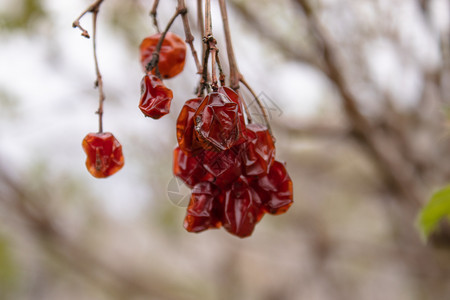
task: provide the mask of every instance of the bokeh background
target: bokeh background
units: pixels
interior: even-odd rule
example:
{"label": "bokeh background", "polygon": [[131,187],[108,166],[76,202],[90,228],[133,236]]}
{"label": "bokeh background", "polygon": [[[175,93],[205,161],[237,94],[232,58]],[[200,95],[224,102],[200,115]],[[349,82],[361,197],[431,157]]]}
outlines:
{"label": "bokeh background", "polygon": [[[91,42],[70,25],[91,2],[84,0],[0,0],[0,299],[24,300],[33,299],[265,299],[372,300],[450,299],[450,262],[448,230],[443,229],[425,243],[416,227],[417,214],[434,190],[450,182],[448,108],[450,97],[450,5],[448,0],[279,0],[228,0],[232,35],[239,68],[255,91],[264,98],[276,139],[277,159],[285,161],[294,183],[294,204],[285,215],[264,217],[250,238],[238,239],[222,229],[195,234],[188,233],[181,227],[186,208],[175,200],[189,192],[175,184],[172,173],[172,150],[176,144],[175,120],[185,100],[192,98],[198,79],[192,57],[188,56],[184,73],[165,82],[175,93],[170,114],[157,121],[144,118],[138,107],[141,76],[138,49],[141,39],[155,32],[149,14],[152,0],[106,0],[101,7],[98,23],[98,55],[106,94],[104,128],[120,139],[125,155],[125,167],[111,178],[99,180],[88,175],[80,142],[87,133],[97,131],[95,76]],[[213,1],[213,31],[226,63],[223,31],[217,1]],[[171,17],[177,4],[174,0],[160,2],[158,17],[163,26]],[[201,45],[195,18],[197,1],[187,0],[197,50]],[[90,14],[80,21],[89,32],[93,28]],[[181,20],[176,21],[171,31],[184,36]],[[252,104],[252,97],[246,93],[247,102]],[[253,110],[255,120],[261,115]]]}

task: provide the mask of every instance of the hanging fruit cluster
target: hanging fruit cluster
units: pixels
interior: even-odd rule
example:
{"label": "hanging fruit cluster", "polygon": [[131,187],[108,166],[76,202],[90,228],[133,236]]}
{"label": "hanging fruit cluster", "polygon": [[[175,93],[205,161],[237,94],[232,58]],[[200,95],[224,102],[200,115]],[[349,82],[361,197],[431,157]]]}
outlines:
{"label": "hanging fruit cluster", "polygon": [[[221,65],[217,43],[212,34],[211,11],[210,0],[205,0],[205,25],[203,29],[203,18],[198,18],[204,44],[201,65],[195,50],[184,0],[178,0],[177,10],[168,23],[164,31],[159,30],[156,14],[159,1],[155,0],[151,14],[158,33],[144,39],[140,46],[140,61],[145,74],[141,82],[141,93],[139,108],[145,116],[158,119],[169,113],[173,92],[164,85],[163,79],[170,79],[183,71],[187,48],[185,42],[178,36],[168,30],[178,16],[182,17],[187,40],[197,67],[197,74],[201,75],[195,98],[186,101],[177,119],[176,134],[178,144],[173,153],[173,173],[192,189],[190,201],[184,222],[185,229],[190,232],[198,232],[222,226],[229,232],[242,238],[251,235],[257,222],[267,213],[277,215],[286,212],[293,202],[293,185],[284,164],[275,160],[275,144],[265,110],[258,98],[238,70],[231,43],[225,0],[219,0],[225,32],[228,60],[230,68],[228,85]],[[82,144],[87,156],[86,165],[90,173],[96,177],[107,177],[120,170],[124,161],[120,144],[111,133],[103,133],[101,123],[103,96],[101,79],[94,51],[100,100],[98,113],[100,117],[100,132],[88,134]],[[264,117],[264,124],[253,123],[251,116],[246,104],[239,91],[239,83],[243,84],[255,98]],[[101,0],[97,0],[91,7],[95,22]],[[73,25],[83,30],[83,36],[88,36],[86,31],[79,25],[78,19]],[[202,12],[202,1],[198,1],[200,16]],[[94,31],[94,49],[95,51],[95,29]],[[210,63],[211,71],[207,71]]]}

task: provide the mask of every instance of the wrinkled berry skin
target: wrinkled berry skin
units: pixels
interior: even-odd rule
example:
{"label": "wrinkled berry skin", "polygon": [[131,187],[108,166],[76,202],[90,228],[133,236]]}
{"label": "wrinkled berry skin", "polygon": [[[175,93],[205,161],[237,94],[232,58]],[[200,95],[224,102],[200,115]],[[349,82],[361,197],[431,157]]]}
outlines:
{"label": "wrinkled berry skin", "polygon": [[169,113],[170,109],[170,105],[173,98],[173,92],[163,84],[163,82],[157,77],[153,75],[145,75],[141,82],[141,96],[140,100],[139,107],[143,114],[154,119],[158,119],[165,115]]}
{"label": "wrinkled berry skin", "polygon": [[246,178],[242,176],[242,177],[232,184],[231,188],[223,192],[223,208],[222,225],[227,231],[241,238],[250,236],[252,233],[256,224],[262,217],[264,213],[261,200],[258,194],[248,183]]}
{"label": "wrinkled berry skin", "polygon": [[[161,76],[166,79],[172,78],[180,73],[184,69],[186,53],[186,44],[179,36],[171,32],[167,32],[161,47],[159,58],[158,66]],[[141,63],[144,71],[146,71],[147,64],[151,61],[153,53],[155,50],[161,36],[160,32],[144,39],[140,44]],[[155,69],[153,69],[151,74],[155,75]]]}
{"label": "wrinkled berry skin", "polygon": [[221,188],[225,188],[229,185],[235,181],[241,176],[242,172],[242,148],[239,144],[230,149],[218,152],[205,150],[197,156],[203,167],[211,176],[215,184]]}
{"label": "wrinkled berry skin", "polygon": [[197,183],[193,188],[190,203],[187,209],[187,213],[184,222],[184,228],[190,232],[199,232],[213,228],[218,228],[221,226],[220,217],[221,204],[216,198],[218,194],[218,189],[210,182]]}
{"label": "wrinkled berry skin", "polygon": [[203,149],[197,137],[194,132],[194,115],[202,100],[202,98],[194,98],[186,101],[177,119],[176,132],[178,144],[181,150],[187,153],[192,154],[197,153]]}
{"label": "wrinkled berry skin", "polygon": [[194,115],[195,132],[199,140],[202,144],[203,148],[219,151],[223,151],[229,149],[234,146],[245,141],[245,126],[242,122],[240,104],[232,100],[222,88],[215,92],[208,94],[201,102]]}
{"label": "wrinkled berry skin", "polygon": [[284,164],[278,161],[274,161],[267,175],[259,178],[258,179],[253,186],[258,192],[262,199],[264,208],[267,213],[278,215],[286,212],[293,203],[293,184]]}
{"label": "wrinkled berry skin", "polygon": [[202,164],[200,157],[190,155],[181,150],[179,147],[175,147],[173,155],[174,155],[173,170],[174,175],[181,179],[185,184],[191,188],[197,184],[203,181],[213,181],[214,177],[206,171]]}
{"label": "wrinkled berry skin", "polygon": [[244,169],[246,175],[251,176],[266,175],[275,159],[275,147],[273,139],[269,131],[266,126],[254,123],[256,124],[247,124],[247,142],[245,146],[244,163],[245,164]]}
{"label": "wrinkled berry skin", "polygon": [[90,133],[83,139],[82,146],[87,156],[86,161],[86,166],[91,175],[97,178],[104,178],[112,175],[121,169],[124,164],[124,158],[121,145],[115,137],[110,132],[104,132],[102,133]]}

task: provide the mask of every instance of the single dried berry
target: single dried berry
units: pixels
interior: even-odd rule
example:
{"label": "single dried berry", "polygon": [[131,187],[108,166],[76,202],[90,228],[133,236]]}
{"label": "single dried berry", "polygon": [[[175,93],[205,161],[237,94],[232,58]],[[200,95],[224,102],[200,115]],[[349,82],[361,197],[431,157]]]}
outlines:
{"label": "single dried berry", "polygon": [[[186,44],[179,36],[171,32],[167,32],[160,50],[158,66],[161,76],[166,79],[171,78],[182,72],[185,63],[186,51]],[[143,69],[146,70],[148,64],[151,60],[161,35],[162,34],[158,33],[146,38],[142,41],[140,46],[141,62]],[[156,74],[155,69],[151,70],[154,75]]]}
{"label": "single dried berry", "polygon": [[169,113],[171,101],[173,98],[173,92],[163,84],[163,83],[158,77],[149,74],[144,76],[141,82],[141,96],[139,106],[140,110],[147,116],[156,119],[160,118],[168,113]]}
{"label": "single dried berry", "polygon": [[243,124],[241,124],[240,107],[239,103],[232,101],[223,90],[217,92],[213,92],[206,96],[200,104],[194,116],[195,132],[199,140],[202,144],[203,148],[208,149],[213,149],[217,151],[221,151],[229,149],[235,145],[245,141]]}
{"label": "single dried berry", "polygon": [[273,139],[269,131],[266,126],[254,123],[247,125],[247,141],[245,145],[244,165],[245,174],[248,176],[254,176],[267,174],[275,158],[275,147]]}
{"label": "single dried berry", "polygon": [[264,214],[260,197],[256,191],[249,185],[247,179],[244,177],[240,177],[231,187],[223,193],[223,209],[222,224],[225,229],[231,233],[240,237],[246,237],[251,235],[257,222],[261,219]]}
{"label": "single dried berry", "polygon": [[214,185],[209,182],[201,182],[193,187],[190,203],[187,209],[187,213],[184,222],[185,229],[190,232],[200,232],[212,228],[217,228],[221,227],[220,216],[221,205],[217,198],[218,190]]}
{"label": "single dried berry", "polygon": [[277,215],[286,212],[293,203],[293,186],[292,181],[283,163],[278,161],[274,161],[267,175],[259,178],[252,186],[257,190],[262,199],[264,208],[268,213]]}
{"label": "single dried berry", "polygon": [[86,161],[86,166],[88,170],[94,177],[103,178],[110,176],[120,170],[124,164],[124,158],[121,145],[111,133],[107,132],[101,133],[90,133],[83,139],[82,146],[87,156]]}
{"label": "single dried berry", "polygon": [[198,153],[202,148],[200,143],[194,131],[194,116],[197,109],[202,99],[201,98],[189,99],[191,100],[186,101],[179,115],[177,120],[176,131],[178,144],[181,150],[187,153]]}
{"label": "single dried berry", "polygon": [[192,188],[195,185],[203,181],[213,181],[214,177],[206,171],[202,164],[200,157],[192,156],[182,151],[179,147],[175,147],[174,152],[173,171],[174,175],[181,179],[188,186]]}

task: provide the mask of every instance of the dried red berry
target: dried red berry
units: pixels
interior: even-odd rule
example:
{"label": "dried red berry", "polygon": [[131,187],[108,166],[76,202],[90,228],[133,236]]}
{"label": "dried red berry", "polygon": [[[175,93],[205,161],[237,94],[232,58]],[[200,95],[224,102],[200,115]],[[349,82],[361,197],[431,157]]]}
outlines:
{"label": "dried red berry", "polygon": [[[158,65],[160,73],[163,78],[172,78],[181,72],[184,68],[186,53],[186,44],[179,36],[171,32],[167,32],[160,50],[159,61]],[[142,41],[140,47],[142,69],[146,70],[147,64],[151,61],[153,53],[162,34],[158,33],[146,38]],[[155,69],[151,72],[155,75]]]}
{"label": "dried red berry", "polygon": [[144,114],[145,115],[151,118],[158,119],[165,115],[169,113],[171,101],[173,98],[173,94],[171,90],[165,86],[161,80],[157,77],[153,75],[145,75],[141,82],[141,96],[140,100],[139,107]]}
{"label": "dried red berry", "polygon": [[219,228],[221,224],[220,219],[220,202],[216,198],[218,194],[218,189],[212,184],[208,182],[202,182],[195,185],[192,191],[190,203],[187,209],[187,213],[184,222],[185,229],[190,232],[199,232],[213,228]]}
{"label": "dried red berry", "polygon": [[275,147],[273,139],[267,127],[263,125],[253,123],[247,125],[247,138],[245,156],[244,154],[245,173],[247,176],[266,175],[275,158]]}
{"label": "dried red berry", "polygon": [[209,174],[202,165],[202,162],[199,157],[192,156],[188,154],[183,151],[177,146],[174,150],[174,156],[173,169],[174,175],[180,178],[187,185],[192,188],[195,185],[203,181],[213,181],[214,179],[213,175]]}
{"label": "dried red berry", "polygon": [[241,176],[231,187],[223,193],[223,201],[224,209],[223,207],[222,226],[229,232],[240,237],[246,237],[251,235],[257,222],[261,219],[264,214],[261,205],[261,199],[254,189],[250,186],[245,178]]}
{"label": "dried red berry", "polygon": [[218,151],[210,151],[206,150],[200,153],[198,156],[202,163],[204,168],[212,175],[214,179],[214,183],[218,186],[222,188],[226,188],[230,184],[235,181],[241,176],[242,172],[242,148],[238,145],[227,150],[216,152]]}
{"label": "dried red berry", "polygon": [[278,161],[274,161],[267,175],[259,178],[252,186],[257,190],[262,199],[264,208],[269,214],[281,214],[287,211],[293,202],[293,186],[292,181],[283,163]]}
{"label": "dried red berry", "polygon": [[197,109],[202,99],[200,98],[197,98],[186,101],[178,117],[176,126],[177,132],[177,138],[180,149],[187,153],[198,153],[198,151],[202,149],[197,137],[194,133],[194,116]]}
{"label": "dried red berry", "polygon": [[195,130],[198,138],[205,149],[214,149],[218,151],[226,150],[241,142],[245,141],[244,132],[241,122],[240,112],[240,108],[239,104],[233,101],[222,91],[213,92],[206,96],[200,104],[194,116]]}
{"label": "dried red berry", "polygon": [[230,88],[226,87],[220,87],[218,90],[219,93],[227,95],[228,98],[235,103],[238,104],[238,109],[239,121],[238,126],[239,124],[239,130],[241,134],[241,140],[236,143],[239,143],[245,141],[246,135],[245,126],[246,128],[245,122],[244,115],[242,111],[242,103],[243,101],[235,91]]}
{"label": "dried red berry", "polygon": [[115,137],[110,132],[106,132],[102,133],[90,133],[83,139],[82,146],[87,156],[86,161],[86,166],[89,172],[95,177],[100,178],[104,178],[114,174],[122,168],[124,164],[124,159],[121,145]]}

